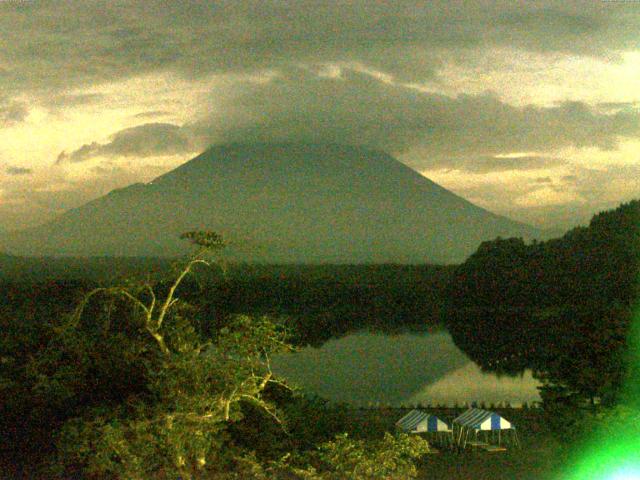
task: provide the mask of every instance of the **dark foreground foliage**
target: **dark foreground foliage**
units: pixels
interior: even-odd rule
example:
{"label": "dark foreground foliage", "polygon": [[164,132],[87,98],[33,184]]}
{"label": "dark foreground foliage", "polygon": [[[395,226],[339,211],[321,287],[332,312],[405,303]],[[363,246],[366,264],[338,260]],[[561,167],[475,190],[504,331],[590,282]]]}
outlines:
{"label": "dark foreground foliage", "polygon": [[[455,269],[440,267],[357,266],[349,267],[216,267],[204,250],[172,271],[165,265],[140,281],[95,284],[89,280],[60,280],[4,284],[0,316],[0,455],[9,478],[291,478],[295,479],[386,478],[501,478],[532,478],[553,468],[524,454],[502,457],[521,466],[510,470],[499,462],[480,457],[423,456],[432,447],[417,437],[384,435],[392,426],[377,430],[369,423],[354,427],[349,410],[300,395],[270,371],[270,356],[290,350],[294,344],[314,343],[364,327],[392,330],[438,323],[444,317],[456,343],[484,368],[512,374],[530,367],[543,382],[544,407],[532,429],[544,424],[547,430],[531,440],[540,456],[561,460],[565,445],[604,425],[637,421],[637,413],[616,407],[627,371],[627,343],[632,309],[638,293],[640,202],[634,202],[595,217],[589,226],[573,230],[560,239],[527,245],[515,238],[484,243],[469,260]],[[222,247],[220,237],[195,233],[185,237],[206,251]],[[519,475],[500,477],[505,471]]]}
{"label": "dark foreground foliage", "polygon": [[93,288],[86,284],[69,284],[69,289],[59,289],[60,284],[26,295],[19,289],[8,293],[3,326],[8,334],[3,337],[0,387],[3,400],[0,421],[3,465],[14,465],[11,476],[50,478],[318,478],[387,478],[391,471],[396,478],[413,478],[417,473],[415,461],[429,450],[428,442],[416,437],[387,435],[375,441],[375,451],[362,440],[343,435],[344,410],[299,395],[271,372],[270,357],[291,350],[286,326],[265,316],[236,314],[228,311],[208,318],[200,309],[212,303],[190,303],[198,289],[209,289],[220,275],[203,276],[200,282],[184,283],[196,269],[211,268],[210,252],[223,246],[217,237],[190,234],[188,238],[204,249],[173,273],[172,279],[162,282],[147,280]]}

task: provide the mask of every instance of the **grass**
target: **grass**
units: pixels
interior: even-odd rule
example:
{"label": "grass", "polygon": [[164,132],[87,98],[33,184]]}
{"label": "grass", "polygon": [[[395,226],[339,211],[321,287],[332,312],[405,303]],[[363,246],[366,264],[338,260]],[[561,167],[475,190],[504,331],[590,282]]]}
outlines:
{"label": "grass", "polygon": [[511,450],[501,453],[491,453],[480,451],[466,451],[462,453],[455,453],[443,452],[439,454],[429,456],[424,462],[420,469],[419,479],[476,480],[543,480],[556,478],[558,469],[563,465],[563,447],[547,438],[539,444],[525,444],[521,450]]}

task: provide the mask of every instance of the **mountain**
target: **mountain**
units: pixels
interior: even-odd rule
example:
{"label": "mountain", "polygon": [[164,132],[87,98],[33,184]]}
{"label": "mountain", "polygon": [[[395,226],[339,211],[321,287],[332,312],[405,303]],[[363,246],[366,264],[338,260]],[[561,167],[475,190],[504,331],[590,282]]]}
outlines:
{"label": "mountain", "polygon": [[136,184],[117,190],[66,213],[42,226],[5,235],[0,248],[11,253],[36,256],[55,255],[167,256],[185,253],[185,243],[177,238],[180,233],[191,230],[206,229],[222,232],[232,243],[229,254],[239,260],[285,263],[352,263],[375,262],[419,263],[426,262],[448,263],[463,261],[482,241],[498,237],[518,236],[528,239],[539,235],[535,229],[484,210],[445,189],[383,152],[360,147],[329,144],[232,144],[213,147],[190,161],[146,184]]}

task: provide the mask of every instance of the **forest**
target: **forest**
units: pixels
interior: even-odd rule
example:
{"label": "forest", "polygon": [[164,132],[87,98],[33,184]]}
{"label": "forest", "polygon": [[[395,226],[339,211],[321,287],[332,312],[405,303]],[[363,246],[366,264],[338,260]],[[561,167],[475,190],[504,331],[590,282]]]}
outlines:
{"label": "forest", "polygon": [[640,201],[633,201],[613,210],[595,215],[588,226],[575,228],[560,238],[528,245],[518,239],[499,239],[483,243],[468,260],[457,268],[450,282],[447,297],[446,323],[456,342],[479,364],[490,370],[513,372],[532,367],[546,384],[543,394],[561,396],[565,400],[615,403],[625,374],[625,357],[632,318],[639,297],[638,280],[640,272]]}
{"label": "forest", "polygon": [[[558,239],[528,244],[519,239],[498,239],[482,244],[466,262],[458,266],[398,265],[305,266],[225,265],[223,239],[212,232],[191,232],[183,236],[196,252],[176,262],[137,260],[109,279],[109,263],[103,259],[66,277],[32,264],[26,278],[4,275],[0,311],[0,464],[7,478],[319,478],[427,478],[438,468],[423,461],[432,446],[425,440],[356,422],[352,409],[306,395],[271,372],[270,357],[364,328],[389,332],[446,327],[466,354],[486,370],[515,375],[530,368],[542,382],[543,408],[531,414],[551,429],[543,435],[575,442],[589,425],[618,414],[629,369],[629,335],[638,289],[640,242],[640,201],[635,201],[595,216],[588,226],[576,228]],[[18,258],[3,258],[20,270]]]}

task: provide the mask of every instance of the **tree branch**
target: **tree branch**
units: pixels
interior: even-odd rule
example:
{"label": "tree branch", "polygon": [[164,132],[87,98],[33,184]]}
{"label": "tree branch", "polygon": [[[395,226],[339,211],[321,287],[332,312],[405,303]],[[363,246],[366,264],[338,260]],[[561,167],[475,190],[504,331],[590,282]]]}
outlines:
{"label": "tree branch", "polygon": [[197,264],[202,264],[210,266],[209,262],[198,258],[196,258],[188,263],[187,265],[177,278],[171,287],[163,304],[160,311],[157,319],[155,327],[158,331],[161,327],[165,317],[168,310],[175,302],[173,297],[177,288],[183,280],[187,274],[191,271],[192,267]]}

